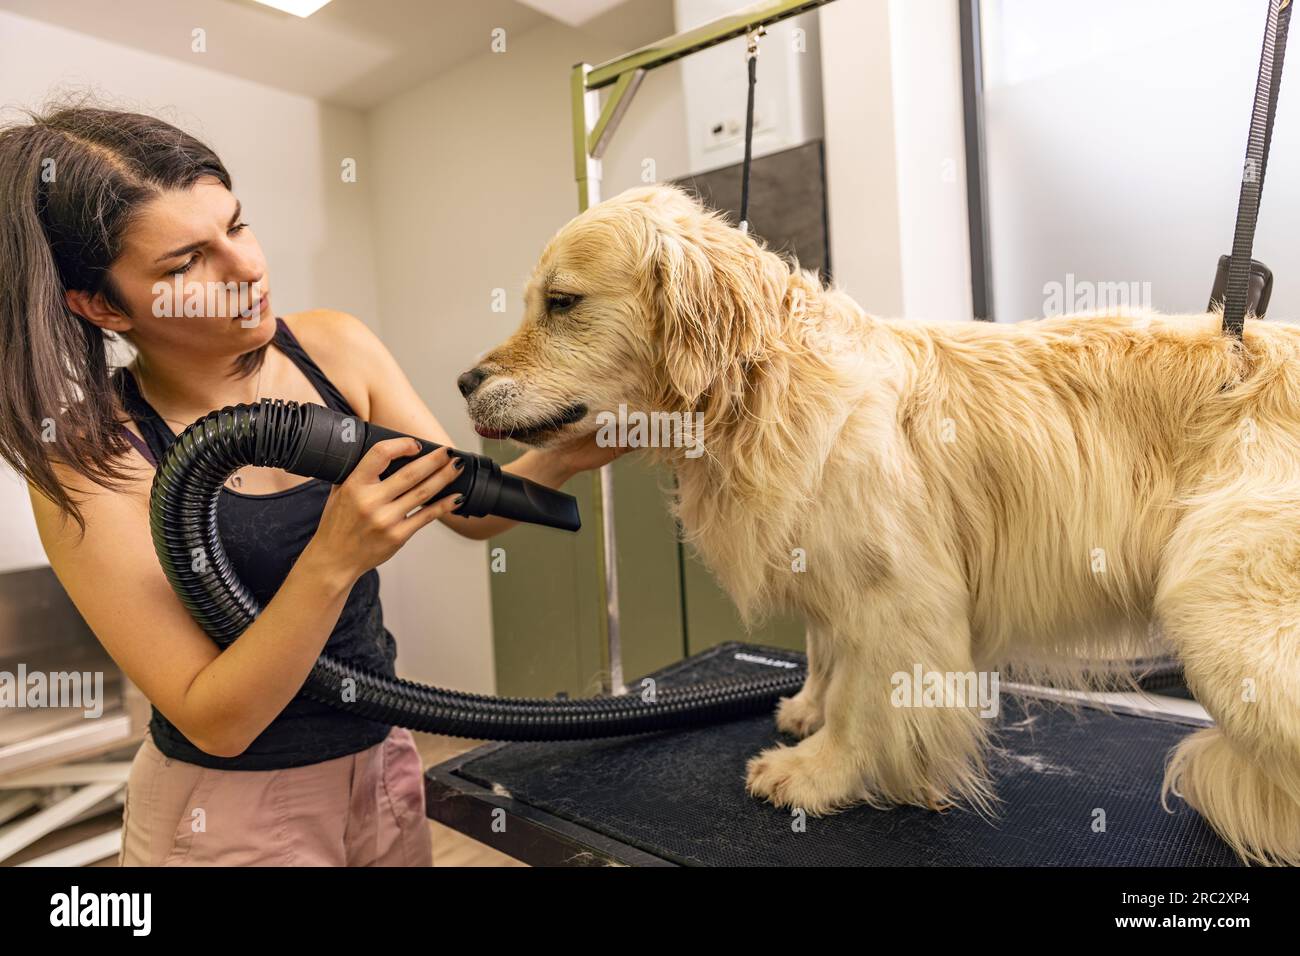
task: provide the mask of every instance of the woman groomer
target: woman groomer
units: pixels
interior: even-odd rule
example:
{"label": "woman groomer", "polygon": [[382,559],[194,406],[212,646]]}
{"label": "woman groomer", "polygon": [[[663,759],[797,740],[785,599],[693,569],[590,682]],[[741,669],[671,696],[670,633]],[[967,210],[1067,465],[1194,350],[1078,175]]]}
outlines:
{"label": "woman groomer", "polygon": [[[421,763],[409,731],[364,719],[304,698],[298,692],[320,653],[393,676],[396,643],[383,624],[377,567],[435,518],[465,537],[483,539],[512,526],[506,519],[456,517],[454,496],[420,507],[455,478],[457,464],[439,449],[378,480],[389,462],[419,449],[410,438],[379,442],[340,486],[271,469],[244,467],[223,489],[218,525],[231,565],[265,610],[224,652],[192,620],[162,574],[150,536],[148,503],[156,464],[181,430],[213,409],[270,397],[322,405],[449,446],[450,439],[381,342],[357,318],[327,309],[280,317],[273,312],[269,269],[218,157],[201,142],[155,117],[93,108],[66,108],[0,131],[0,455],[27,480],[42,542],[58,579],[110,655],[154,705],[148,734],[131,767],[124,818],[123,865],[430,865],[431,845],[425,818]],[[553,487],[617,454],[589,442],[562,450],[526,453],[506,469]],[[186,292],[219,289],[219,308],[196,318],[178,298],[168,306],[156,290],[179,280]],[[108,338],[125,338],[137,351],[131,366],[110,370]]]}

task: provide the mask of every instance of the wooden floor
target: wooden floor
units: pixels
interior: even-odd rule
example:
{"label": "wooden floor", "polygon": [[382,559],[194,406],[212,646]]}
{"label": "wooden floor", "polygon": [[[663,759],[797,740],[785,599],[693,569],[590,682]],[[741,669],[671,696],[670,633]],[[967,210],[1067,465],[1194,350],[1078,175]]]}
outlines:
{"label": "wooden floor", "polygon": [[[434,865],[448,867],[478,867],[521,866],[525,864],[430,820],[428,825],[433,846]],[[121,808],[55,831],[4,862],[0,866],[13,866],[77,842],[121,827]],[[415,732],[414,736],[425,768],[440,763],[477,746],[479,742]],[[117,866],[115,856],[90,865],[97,866]],[[134,752],[127,752],[117,758],[130,760]]]}
{"label": "wooden floor", "polygon": [[[527,865],[494,849],[467,837],[431,820],[429,824],[433,841],[435,866],[521,866]],[[444,762],[465,751],[478,746],[479,742],[422,733],[413,731],[425,768]]]}

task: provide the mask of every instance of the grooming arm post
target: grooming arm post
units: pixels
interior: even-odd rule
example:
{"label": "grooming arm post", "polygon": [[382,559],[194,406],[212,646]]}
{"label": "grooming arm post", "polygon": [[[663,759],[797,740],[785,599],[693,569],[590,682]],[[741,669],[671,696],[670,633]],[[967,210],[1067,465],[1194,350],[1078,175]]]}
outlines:
{"label": "grooming arm post", "polygon": [[[580,212],[599,202],[602,167],[600,156],[640,83],[641,70],[634,80],[631,75],[615,87],[602,114],[599,90],[587,90],[586,79],[591,68],[587,63],[573,66],[571,77],[574,159]],[[613,465],[607,464],[600,468],[593,481],[593,494],[596,501],[600,533],[599,588],[603,606],[599,630],[606,648],[606,679],[602,678],[604,693],[617,695],[625,692],[620,639],[614,511]]]}

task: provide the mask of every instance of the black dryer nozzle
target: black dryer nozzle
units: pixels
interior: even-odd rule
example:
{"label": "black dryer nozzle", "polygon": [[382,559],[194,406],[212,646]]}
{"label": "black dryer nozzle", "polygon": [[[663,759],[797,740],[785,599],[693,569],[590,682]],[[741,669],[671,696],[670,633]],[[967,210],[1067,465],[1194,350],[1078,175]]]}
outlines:
{"label": "black dryer nozzle", "polygon": [[502,472],[498,469],[501,479],[499,494],[492,513],[507,518],[575,532],[580,529],[581,523],[576,500],[573,496],[552,489],[522,477]]}
{"label": "black dryer nozzle", "polygon": [[[464,460],[464,465],[458,477],[430,500],[438,500],[452,494],[463,494],[466,500],[452,513],[472,517],[496,515],[510,519],[575,532],[582,526],[575,498],[522,477],[505,472],[488,456],[452,448],[449,453]],[[345,415],[319,405],[304,405],[306,418],[302,441],[296,459],[285,469],[295,474],[316,477],[338,484],[345,480],[371,446],[382,440],[414,437]],[[417,454],[395,459],[380,476],[386,478],[409,462],[443,446],[416,437],[421,447]]]}

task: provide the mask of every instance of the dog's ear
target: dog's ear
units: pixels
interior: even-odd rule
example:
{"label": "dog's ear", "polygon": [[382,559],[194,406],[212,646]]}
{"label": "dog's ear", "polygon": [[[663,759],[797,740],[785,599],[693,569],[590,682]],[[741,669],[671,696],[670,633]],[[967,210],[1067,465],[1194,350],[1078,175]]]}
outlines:
{"label": "dog's ear", "polygon": [[692,200],[686,213],[659,220],[655,233],[655,294],[667,384],[680,402],[693,409],[703,394],[729,372],[737,372],[748,361],[759,356],[776,330],[790,272],[782,260],[715,214],[706,211]]}

